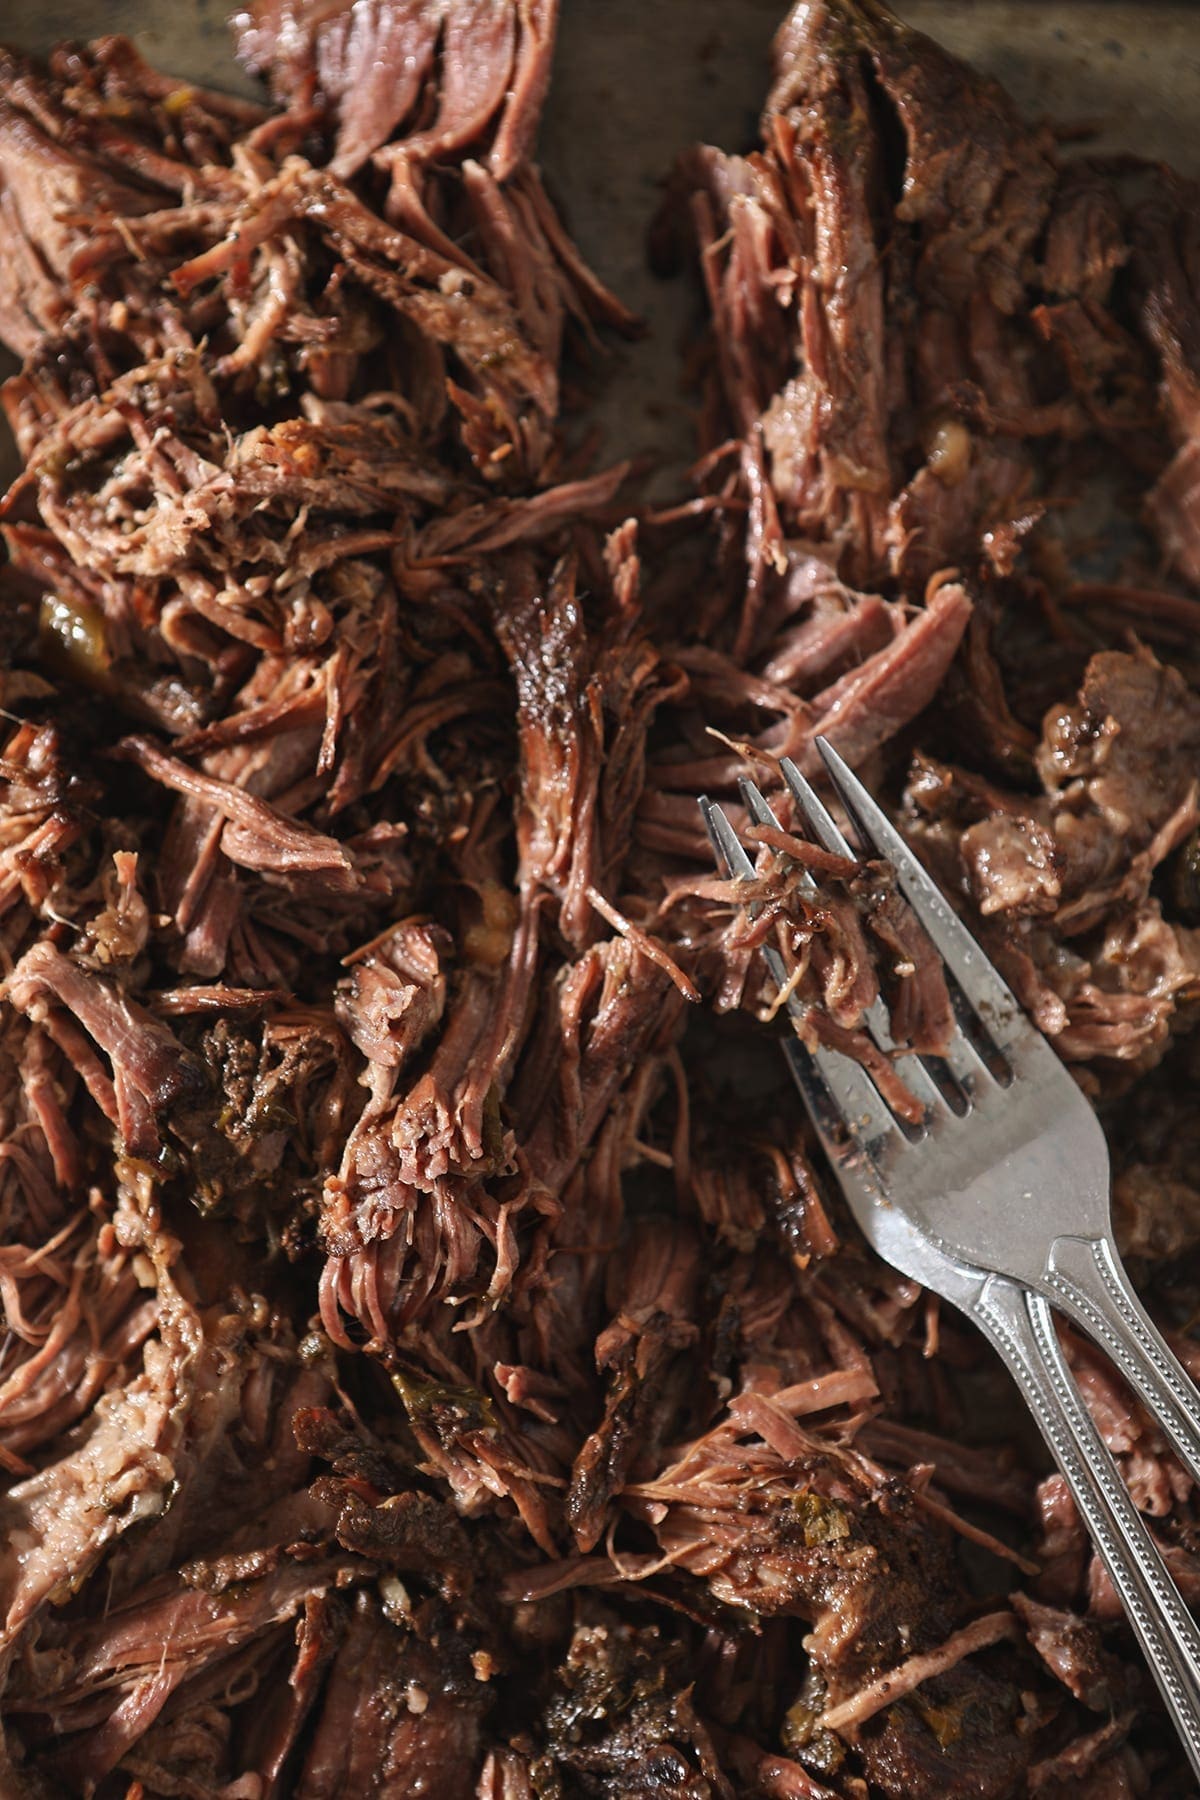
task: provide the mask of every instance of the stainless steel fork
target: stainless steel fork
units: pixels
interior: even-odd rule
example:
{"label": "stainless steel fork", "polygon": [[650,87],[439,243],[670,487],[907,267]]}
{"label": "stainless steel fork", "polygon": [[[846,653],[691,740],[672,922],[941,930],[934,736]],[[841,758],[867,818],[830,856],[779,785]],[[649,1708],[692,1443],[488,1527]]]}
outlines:
{"label": "stainless steel fork", "polygon": [[[858,1224],[881,1257],[972,1316],[1011,1370],[1074,1496],[1200,1778],[1200,1634],[1081,1397],[1053,1329],[1052,1301],[1111,1355],[1200,1483],[1200,1396],[1141,1306],[1125,1275],[1111,1230],[1107,1146],[1092,1108],[907,845],[833,748],[820,738],[817,745],[864,853],[884,859],[945,964],[959,1021],[945,1058],[896,1057],[896,1069],[924,1111],[917,1130],[894,1116],[863,1067],[835,1051],[785,1039],[787,1057],[817,1132]],[[822,847],[842,856],[856,854],[809,782],[786,758],[780,767],[805,828]],[[756,867],[720,807],[700,801],[717,858],[734,878],[753,879]],[[750,817],[760,824],[779,824],[759,789],[747,781],[741,787]],[[885,1008],[878,1002],[865,1021],[879,1048],[893,1051]],[[781,988],[787,975],[780,952],[768,943],[763,954]]]}

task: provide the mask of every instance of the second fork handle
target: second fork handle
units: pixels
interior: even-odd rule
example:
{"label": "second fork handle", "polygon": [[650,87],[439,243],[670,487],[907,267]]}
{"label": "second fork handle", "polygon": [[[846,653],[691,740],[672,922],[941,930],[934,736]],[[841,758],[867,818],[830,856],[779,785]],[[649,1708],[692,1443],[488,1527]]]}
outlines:
{"label": "second fork handle", "polygon": [[1059,1345],[1051,1311],[1044,1298],[1000,1277],[989,1280],[971,1313],[1012,1372],[1062,1474],[1122,1604],[1176,1726],[1196,1777],[1200,1780],[1200,1633],[1085,1405]]}
{"label": "second fork handle", "polygon": [[1195,1482],[1200,1486],[1200,1394],[1150,1319],[1133,1290],[1115,1247],[1108,1240],[1062,1237],[1053,1244],[1046,1274],[1046,1293],[1107,1353],[1163,1430]]}

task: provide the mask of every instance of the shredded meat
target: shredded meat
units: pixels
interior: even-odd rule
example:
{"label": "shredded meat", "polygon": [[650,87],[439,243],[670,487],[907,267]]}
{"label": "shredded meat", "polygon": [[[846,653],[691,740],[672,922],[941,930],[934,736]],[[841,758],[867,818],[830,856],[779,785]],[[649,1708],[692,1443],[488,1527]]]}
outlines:
{"label": "shredded meat", "polygon": [[[0,336],[20,362],[0,393],[21,468],[0,506],[0,1791],[16,1800],[658,1799],[955,1800],[1189,1792],[1189,1779],[1062,1481],[1036,1459],[996,1365],[972,1331],[871,1255],[849,1227],[769,1038],[786,1028],[859,1057],[900,1116],[919,1109],[867,1024],[882,1000],[896,1046],[936,1057],[955,1025],[943,970],[882,864],[809,843],[776,776],[786,755],[819,780],[818,732],[867,774],[1099,1107],[1113,1145],[1117,1226],[1163,1327],[1195,1373],[1200,868],[1197,194],[1165,169],[1097,157],[1020,118],[1006,95],[869,0],[803,0],[782,24],[756,149],[687,151],[670,181],[656,251],[698,272],[709,318],[687,364],[701,386],[696,469],[670,505],[643,506],[627,463],[591,469],[561,414],[599,333],[639,328],[570,242],[533,157],[557,26],[555,0],[251,0],[233,31],[271,104],[241,103],[154,71],[122,37],[0,60]],[[1193,1486],[1097,1352],[1065,1339],[1081,1390],[1188,1598],[1200,1597]],[[716,874],[694,799],[719,795],[756,859],[752,883]],[[751,825],[735,784],[749,766],[771,790],[778,825]],[[1098,581],[1092,481],[1114,528]]]}

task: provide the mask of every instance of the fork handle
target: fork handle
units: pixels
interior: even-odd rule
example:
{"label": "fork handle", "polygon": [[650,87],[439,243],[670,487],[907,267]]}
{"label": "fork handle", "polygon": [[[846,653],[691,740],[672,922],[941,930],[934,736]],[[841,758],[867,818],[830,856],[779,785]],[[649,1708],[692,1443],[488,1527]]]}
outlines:
{"label": "fork handle", "polygon": [[992,1277],[969,1310],[1013,1374],[1069,1489],[1125,1610],[1185,1748],[1194,1773],[1200,1781],[1200,1633],[1082,1399],[1059,1344],[1050,1307],[1044,1297],[1003,1278]]}
{"label": "fork handle", "polygon": [[1200,1394],[1154,1325],[1132,1288],[1116,1248],[1110,1240],[1061,1237],[1052,1246],[1044,1288],[1049,1297],[1105,1350],[1168,1438],[1194,1481],[1200,1486]]}

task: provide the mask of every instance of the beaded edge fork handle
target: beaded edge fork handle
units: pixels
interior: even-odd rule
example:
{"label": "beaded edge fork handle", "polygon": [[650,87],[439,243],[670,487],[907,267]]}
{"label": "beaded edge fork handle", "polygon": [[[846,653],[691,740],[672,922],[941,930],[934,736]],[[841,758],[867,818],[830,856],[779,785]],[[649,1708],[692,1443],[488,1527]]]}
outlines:
{"label": "beaded edge fork handle", "polygon": [[[960,1310],[974,1322],[1010,1372],[1067,1486],[1126,1614],[1198,1780],[1200,1776],[1200,1633],[1084,1402],[1063,1355],[1046,1299],[1005,1278],[988,1274],[949,1256],[894,1207],[889,1223],[888,1260]],[[837,1052],[810,1053],[796,1038],[783,1040],[786,1058],[827,1156],[857,1218],[862,1207],[884,1205],[860,1164],[848,1165],[840,1105],[828,1086]]]}
{"label": "beaded edge fork handle", "polygon": [[[1193,1479],[1200,1487],[1200,1394],[1149,1317],[1128,1281],[1112,1232],[1107,1194],[1103,1195],[1104,1227],[1084,1236],[1068,1231],[1046,1246],[1036,1265],[1003,1270],[1034,1287],[1063,1311],[1107,1352],[1169,1439]],[[865,847],[891,865],[899,887],[956,980],[967,991],[983,979],[996,989],[989,1029],[1003,1052],[1007,1021],[1018,1031],[1023,1025],[1045,1054],[1053,1057],[965,927],[885,814],[832,746],[820,737],[816,743],[831,779]]]}
{"label": "beaded edge fork handle", "polygon": [[[1200,1637],[1170,1574],[1090,1416],[1063,1357],[1046,1300],[1015,1281],[981,1270],[952,1255],[880,1192],[875,1172],[854,1150],[844,1128],[846,1108],[852,1116],[865,1075],[853,1064],[828,1049],[810,1052],[794,1037],[783,1046],[805,1103],[855,1213],[881,1251],[889,1260],[972,1317],[1013,1375],[1069,1487],[1128,1616],[1196,1772],[1200,1777]],[[784,775],[816,840],[838,855],[851,854],[849,845],[799,770],[785,762]],[[719,807],[700,802],[717,857],[732,876],[751,878],[755,868]],[[757,788],[747,781],[741,790],[751,818],[762,825],[778,823]],[[919,1060],[910,1056],[897,1061],[916,1090],[927,1091],[929,1078]],[[881,1048],[891,1048],[885,1013],[879,1007],[867,1026]],[[785,973],[777,950],[768,944],[763,953],[778,984]]]}

